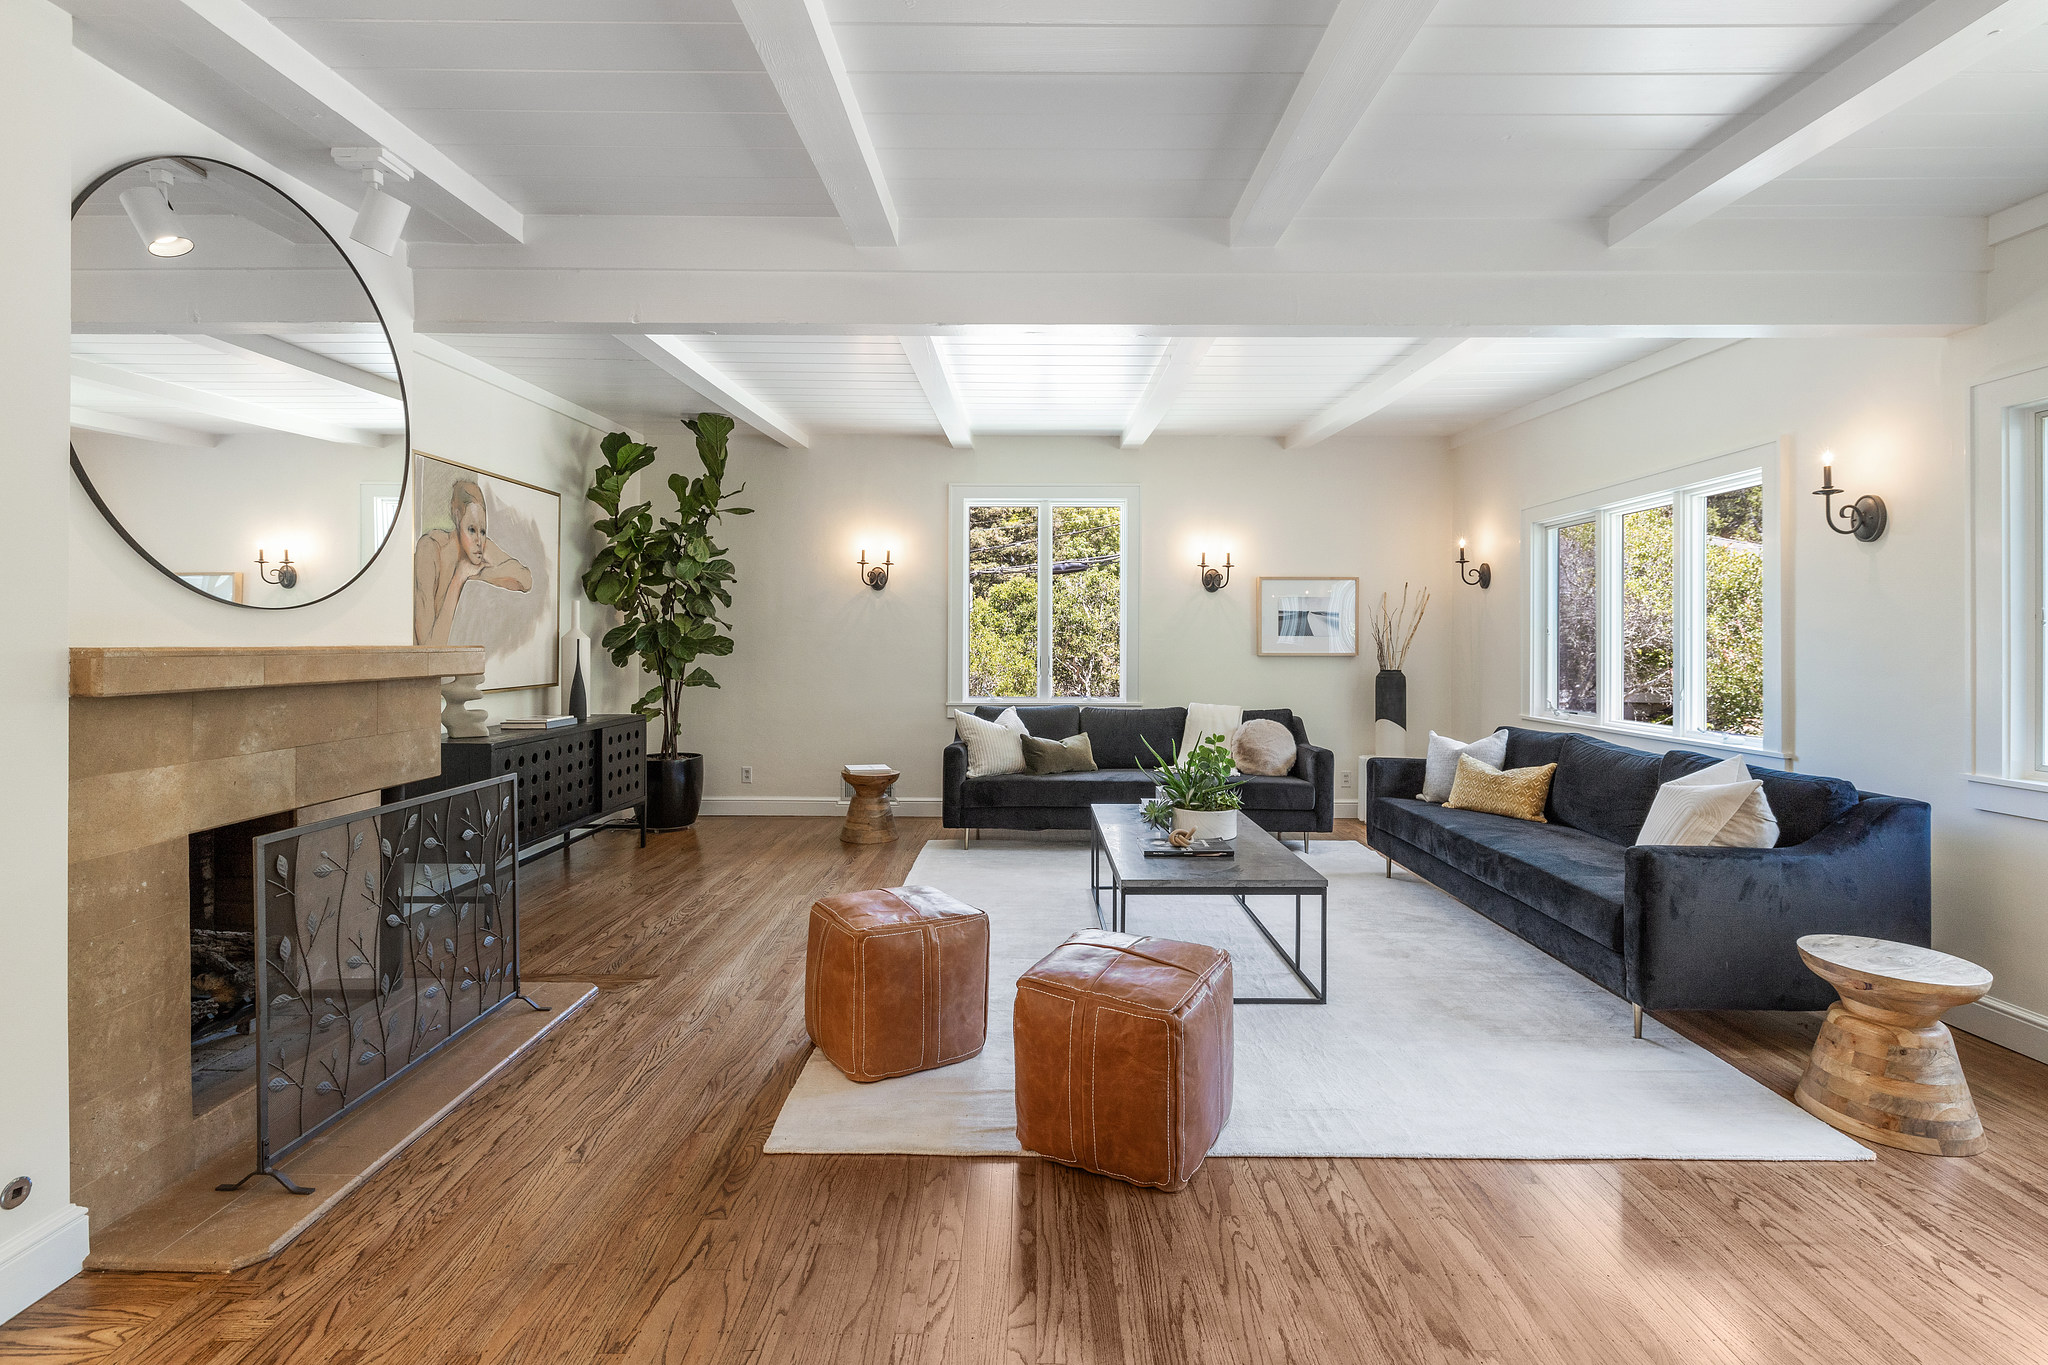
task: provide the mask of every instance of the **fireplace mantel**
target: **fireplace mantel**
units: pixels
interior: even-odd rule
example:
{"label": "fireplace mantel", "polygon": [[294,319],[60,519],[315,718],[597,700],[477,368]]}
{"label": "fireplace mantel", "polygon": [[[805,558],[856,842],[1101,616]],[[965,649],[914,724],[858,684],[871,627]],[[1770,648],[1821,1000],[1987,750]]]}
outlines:
{"label": "fireplace mantel", "polygon": [[482,672],[483,649],[470,647],[344,646],[257,648],[76,648],[71,651],[69,824],[72,1185],[75,1200],[90,1207],[95,1234],[218,1157],[250,1147],[253,1100],[246,1095],[195,1114],[190,1045],[191,835],[281,813],[303,822],[378,803],[381,790],[434,777],[440,769],[440,678]]}
{"label": "fireplace mantel", "polygon": [[383,646],[215,647],[80,647],[71,649],[71,696],[106,698],[269,687],[467,676],[483,672],[485,651],[479,646]]}

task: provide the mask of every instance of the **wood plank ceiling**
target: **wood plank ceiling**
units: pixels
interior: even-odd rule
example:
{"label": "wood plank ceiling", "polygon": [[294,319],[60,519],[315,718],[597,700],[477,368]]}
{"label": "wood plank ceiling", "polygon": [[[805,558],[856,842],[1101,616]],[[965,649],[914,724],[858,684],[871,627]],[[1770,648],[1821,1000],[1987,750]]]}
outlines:
{"label": "wood plank ceiling", "polygon": [[[434,247],[522,267],[602,219],[622,243],[654,241],[627,220],[664,219],[680,241],[717,220],[840,220],[857,245],[914,261],[1015,220],[1101,224],[1104,241],[1133,223],[1181,222],[1198,238],[1242,228],[1240,261],[1308,261],[1298,240],[1564,242],[1676,231],[1695,221],[1865,233],[1871,219],[1913,220],[1919,243],[1963,241],[1945,225],[1969,218],[2029,226],[2048,185],[2048,0],[1058,0],[587,0],[573,7],[532,0],[70,0],[85,48],[161,91],[192,88],[192,61],[226,74],[238,60],[318,95],[324,68],[515,209],[526,248]],[[1169,341],[1199,328],[1090,324],[1080,317],[897,315],[880,299],[871,325],[805,329],[784,315],[694,329],[685,348],[793,438],[831,431],[939,434],[944,407],[957,437],[1018,432],[1282,434],[1303,431],[1401,364],[1429,360],[1424,380],[1359,419],[1359,430],[1443,435],[1469,428],[1692,337],[1776,334],[1771,326],[1688,315],[1603,329],[1520,327],[1219,327],[1169,369]],[[558,320],[426,329],[475,358],[625,423],[648,423],[709,402],[647,345],[620,341],[637,309],[608,327]],[[242,114],[335,182],[307,118],[275,101]],[[417,243],[494,241],[423,193]],[[1698,167],[1745,135],[1776,149],[1715,190]],[[1422,350],[1455,335],[1494,337],[1491,345]],[[1531,246],[1532,275],[1569,273]],[[169,54],[148,35],[186,34]],[[1645,259],[1616,246],[1616,269]]]}

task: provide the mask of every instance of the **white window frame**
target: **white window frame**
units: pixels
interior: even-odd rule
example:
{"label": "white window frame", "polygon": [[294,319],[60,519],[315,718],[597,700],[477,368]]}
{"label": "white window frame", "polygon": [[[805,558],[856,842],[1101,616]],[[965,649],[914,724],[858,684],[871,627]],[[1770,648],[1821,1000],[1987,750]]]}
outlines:
{"label": "white window frame", "polygon": [[[1524,511],[1524,543],[1529,552],[1525,720],[1553,727],[1606,733],[1634,743],[1717,750],[1790,764],[1790,719],[1783,679],[1783,565],[1789,561],[1782,516],[1783,442],[1764,445]],[[1704,634],[1706,499],[1753,483],[1761,486],[1764,536],[1764,734],[1756,738],[1706,729]],[[1667,504],[1673,508],[1677,562],[1674,567],[1674,713],[1668,727],[1623,718],[1620,586],[1623,580],[1623,519],[1631,513]],[[1556,711],[1555,640],[1556,627],[1555,536],[1560,529],[1589,521],[1597,523],[1597,626],[1598,712],[1593,715]]]}
{"label": "white window frame", "polygon": [[1976,721],[1969,787],[1973,804],[1980,809],[2048,821],[2048,627],[2043,627],[2048,600],[2048,471],[2043,429],[2048,420],[2048,367],[1981,384],[1973,388],[1971,450],[1972,650]]}
{"label": "white window frame", "polygon": [[[1030,704],[1138,705],[1138,614],[1141,555],[1139,487],[1135,485],[957,485],[949,485],[948,706]],[[1121,508],[1120,695],[1116,697],[1066,698],[1050,696],[1051,650],[1051,574],[1039,574],[1039,697],[975,697],[968,694],[968,616],[972,598],[968,590],[967,509],[972,505],[1038,505],[1040,565],[1050,560],[1053,506],[1115,506]]]}

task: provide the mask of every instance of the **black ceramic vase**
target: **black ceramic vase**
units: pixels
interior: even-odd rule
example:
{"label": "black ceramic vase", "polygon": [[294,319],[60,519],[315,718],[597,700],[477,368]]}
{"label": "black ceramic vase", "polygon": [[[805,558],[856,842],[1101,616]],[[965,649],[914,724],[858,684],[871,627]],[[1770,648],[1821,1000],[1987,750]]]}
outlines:
{"label": "black ceramic vase", "polygon": [[685,753],[674,759],[652,758],[648,760],[647,825],[652,830],[674,830],[689,827],[698,818],[703,794],[704,762],[701,754]]}
{"label": "black ceramic vase", "polygon": [[1386,720],[1405,728],[1407,724],[1406,707],[1406,678],[1403,672],[1396,670],[1381,670],[1375,676],[1375,720]]}

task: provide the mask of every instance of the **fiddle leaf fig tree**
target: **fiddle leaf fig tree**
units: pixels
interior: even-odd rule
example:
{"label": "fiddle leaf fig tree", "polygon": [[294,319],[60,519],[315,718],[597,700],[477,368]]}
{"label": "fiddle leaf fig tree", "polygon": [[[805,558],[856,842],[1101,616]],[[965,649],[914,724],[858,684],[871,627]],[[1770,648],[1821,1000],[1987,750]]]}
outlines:
{"label": "fiddle leaf fig tree", "polygon": [[753,509],[724,504],[744,488],[723,489],[733,419],[712,412],[684,421],[696,436],[696,451],[705,473],[695,479],[672,473],[666,485],[676,501],[676,515],[656,518],[652,501],[621,507],[630,478],[653,463],[657,449],[617,432],[606,436],[600,446],[602,457],[585,497],[606,513],[593,527],[607,539],[581,578],[589,599],[620,611],[623,623],[605,634],[602,643],[617,667],[637,658],[643,670],[660,680],[633,705],[635,713],[663,720],[662,759],[678,757],[679,709],[684,688],[719,685],[697,660],[731,655],[734,645],[721,612],[731,607],[735,567],[713,539],[716,524],[724,515],[749,515]]}

